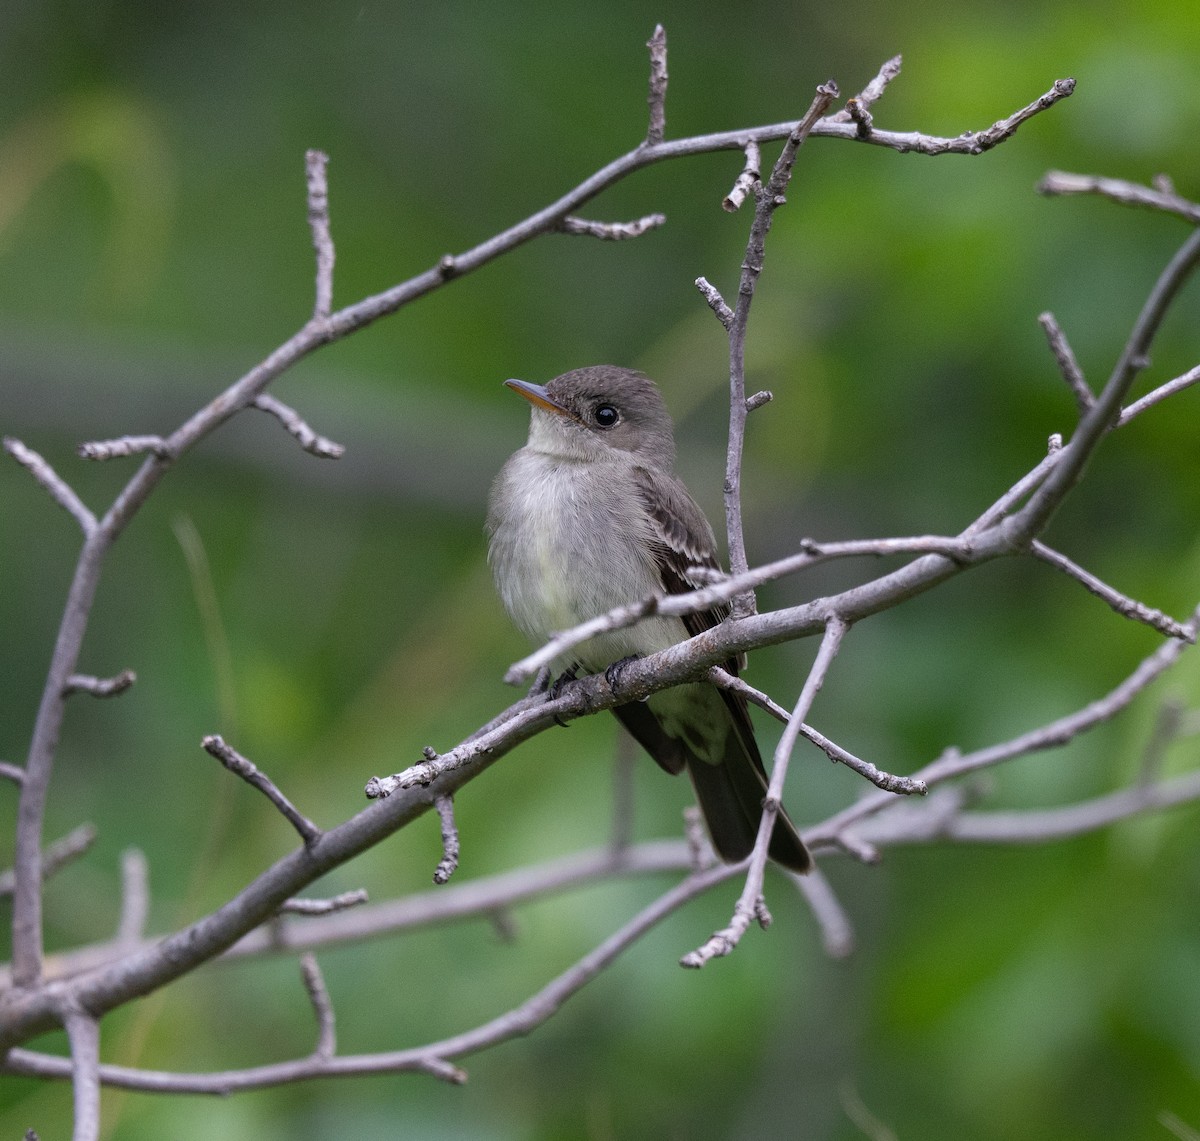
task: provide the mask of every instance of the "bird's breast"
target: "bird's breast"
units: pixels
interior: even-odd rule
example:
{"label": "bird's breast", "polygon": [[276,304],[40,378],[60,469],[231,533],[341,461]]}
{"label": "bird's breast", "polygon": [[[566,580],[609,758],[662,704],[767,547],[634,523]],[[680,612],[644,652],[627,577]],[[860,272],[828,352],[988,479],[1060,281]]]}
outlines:
{"label": "bird's breast", "polygon": [[[535,643],[614,608],[661,591],[662,585],[649,542],[650,526],[628,469],[621,465],[586,464],[523,450],[512,456],[498,477],[491,497],[489,558],[500,596],[515,624]],[[628,630],[610,632],[579,648],[574,655],[585,668],[598,669],[619,657],[652,652],[680,641],[685,635],[679,619],[652,619]]]}

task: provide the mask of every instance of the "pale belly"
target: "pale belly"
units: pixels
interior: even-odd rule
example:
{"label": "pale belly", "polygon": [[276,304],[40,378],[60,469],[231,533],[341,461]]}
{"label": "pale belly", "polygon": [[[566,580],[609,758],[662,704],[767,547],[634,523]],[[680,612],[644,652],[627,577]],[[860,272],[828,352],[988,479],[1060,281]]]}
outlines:
{"label": "pale belly", "polygon": [[[490,520],[492,539],[489,556],[501,598],[515,624],[537,645],[557,633],[610,610],[662,592],[661,581],[647,542],[651,531],[634,497],[622,496],[617,480],[582,478],[578,463],[551,461],[522,452],[511,458],[496,482],[516,508]],[[687,635],[680,619],[654,617],[627,628],[602,634],[576,648],[558,667],[576,664],[591,672],[630,655],[652,653],[683,640]]]}

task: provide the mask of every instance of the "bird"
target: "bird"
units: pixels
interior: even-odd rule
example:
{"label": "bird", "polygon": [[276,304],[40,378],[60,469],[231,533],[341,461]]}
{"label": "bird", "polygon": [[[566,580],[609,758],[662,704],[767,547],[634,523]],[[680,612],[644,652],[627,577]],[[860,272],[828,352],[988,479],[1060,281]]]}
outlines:
{"label": "bird", "polygon": [[[528,441],[506,461],[491,487],[487,516],[488,558],[500,600],[515,625],[534,645],[544,644],[552,635],[617,607],[653,596],[684,593],[705,584],[704,569],[720,571],[713,528],[675,471],[674,426],[657,385],[641,372],[610,364],[570,370],[544,385],[510,378],[505,385],[532,405]],[[743,694],[705,682],[689,682],[613,708],[614,715],[662,769],[671,774],[688,773],[716,853],[729,864],[746,859],[755,845],[768,783]],[[553,663],[566,676],[604,671],[675,645],[724,621],[730,609],[724,605],[680,617],[657,613],[631,626],[597,634]],[[776,818],[768,855],[794,873],[810,870],[811,858],[792,821],[781,808]],[[723,668],[737,675],[738,661],[730,659]]]}

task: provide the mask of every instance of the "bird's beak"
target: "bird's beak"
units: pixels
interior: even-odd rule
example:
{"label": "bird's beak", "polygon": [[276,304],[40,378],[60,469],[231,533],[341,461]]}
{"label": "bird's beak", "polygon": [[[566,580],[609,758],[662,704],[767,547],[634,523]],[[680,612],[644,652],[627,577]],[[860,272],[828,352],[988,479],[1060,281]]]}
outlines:
{"label": "bird's beak", "polygon": [[545,386],[517,379],[510,379],[503,382],[506,386],[535,406],[560,415],[568,415],[567,410],[551,398]]}

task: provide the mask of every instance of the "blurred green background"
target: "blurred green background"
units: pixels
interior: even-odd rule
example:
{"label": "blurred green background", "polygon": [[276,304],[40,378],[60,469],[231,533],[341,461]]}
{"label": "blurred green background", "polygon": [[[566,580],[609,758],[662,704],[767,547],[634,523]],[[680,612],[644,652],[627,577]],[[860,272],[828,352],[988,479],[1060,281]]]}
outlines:
{"label": "blurred green background", "polygon": [[[926,158],[827,140],[809,143],[773,232],[750,330],[749,383],[777,396],[750,424],[745,487],[752,561],[794,551],[799,540],[956,531],[1038,459],[1050,431],[1070,432],[1075,408],[1034,319],[1054,309],[1094,385],[1104,378],[1150,285],[1184,234],[1182,223],[1092,200],[1042,200],[1033,185],[1051,167],[1146,180],[1161,170],[1196,197],[1200,30],[1192,4],[895,4],[540,3],[63,3],[10,0],[0,8],[0,428],[41,452],[99,510],[132,469],[76,460],[76,441],[171,429],[298,328],[311,308],[312,259],[304,213],[303,151],[328,151],[339,305],[380,290],[518,221],[639,141],[645,126],[646,38],[661,19],[670,39],[669,136],[794,118],[826,77],[854,93],[897,51],[905,70],[876,111],[877,126],[949,134],[985,127],[1073,74],[1077,94],[987,156]],[[197,748],[201,735],[221,731],[325,826],[361,808],[364,780],[450,746],[514,697],[499,679],[524,648],[490,591],[482,526],[489,479],[526,433],[527,409],[499,386],[605,360],[644,368],[660,381],[678,421],[683,475],[719,521],[726,376],[725,338],[691,284],[699,273],[732,294],[750,217],[720,211],[740,159],[722,154],[663,164],[610,190],[584,213],[615,220],[663,210],[668,226],[632,243],[546,237],[304,362],[272,389],[349,450],[336,465],[307,457],[265,416],[244,416],[188,456],[159,489],[108,560],[80,668],[100,675],[134,667],[139,683],[119,701],[71,703],[48,814],[48,837],[94,820],[100,841],[47,889],[51,947],[107,937],[116,919],[120,850],[136,844],[150,859],[154,932],[172,929],[220,903],[293,843],[284,822]],[[1200,1130],[1200,857],[1194,808],[1083,839],[1031,849],[939,848],[889,851],[879,869],[825,861],[859,936],[854,957],[828,962],[806,909],[781,879],[768,885],[776,924],[697,976],[675,962],[728,917],[733,884],[673,916],[533,1035],[465,1061],[471,1082],[455,1089],[417,1075],[326,1082],[220,1100],[105,1094],[106,1136],[124,1138],[860,1138],[846,1106],[860,1102],[901,1139],[1171,1138],[1163,1113]],[[1011,736],[1099,697],[1158,643],[1046,567],[1012,562],[984,568],[852,632],[811,720],[853,751],[895,771]],[[476,922],[322,954],[345,1052],[408,1046],[477,1025],[520,1001],[622,923],[670,881],[608,884],[518,909],[513,941]],[[1194,391],[1145,416],[1108,443],[1052,529],[1051,542],[1123,590],[1183,617],[1200,597],[1200,464]],[[607,717],[543,735],[497,765],[457,797],[464,880],[602,843],[608,833],[615,726]],[[163,1069],[217,1069],[292,1057],[310,1049],[313,1029],[292,960],[206,970],[103,1022],[104,1058]],[[22,760],[79,538],[72,524],[11,461],[0,469],[0,757]],[[987,781],[986,807],[1066,804],[1130,780],[1162,698],[1196,701],[1197,667],[1189,661],[1121,720],[1058,752],[1017,762]],[[440,849],[429,817],[323,884],[323,894],[365,885],[377,899],[425,889]],[[68,1135],[68,1087],[0,1081],[0,1134]],[[817,821],[860,794],[860,782],[808,751],[793,763],[787,799],[798,821]],[[689,791],[645,761],[637,767],[637,837],[674,835]],[[1147,384],[1196,364],[1200,289],[1191,286],[1164,327]],[[790,706],[813,651],[806,643],[756,654],[750,678]],[[765,605],[802,600],[871,570],[844,567],[764,591]],[[0,829],[8,849],[16,796],[1,788]],[[1187,744],[1168,755],[1169,770],[1196,765]]]}

